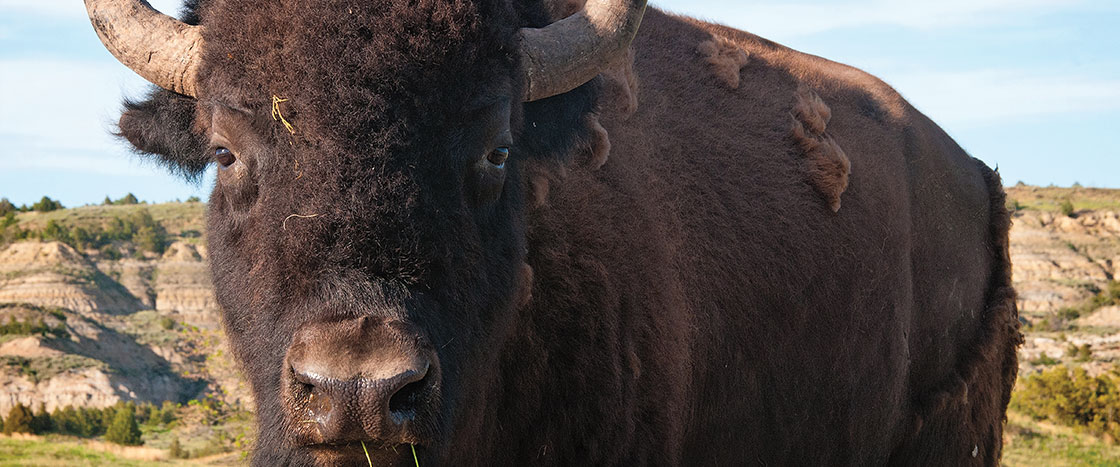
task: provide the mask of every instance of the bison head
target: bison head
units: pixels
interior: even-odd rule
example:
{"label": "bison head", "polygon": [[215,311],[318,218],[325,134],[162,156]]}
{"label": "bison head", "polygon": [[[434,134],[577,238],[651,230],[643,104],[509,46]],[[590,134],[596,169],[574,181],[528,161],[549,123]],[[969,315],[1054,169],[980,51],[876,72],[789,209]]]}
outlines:
{"label": "bison head", "polygon": [[158,14],[144,0],[86,0],[87,10],[102,41],[117,58],[159,87],[146,101],[126,103],[119,132],[137,148],[189,176],[198,176],[211,162],[219,167],[207,214],[212,275],[232,348],[249,376],[258,405],[258,464],[366,462],[366,451],[380,465],[412,460],[413,446],[422,458],[447,461],[476,451],[488,389],[498,384],[497,358],[529,294],[533,272],[525,263],[525,164],[562,156],[588,132],[585,115],[594,110],[594,76],[629,47],[645,8],[643,0],[592,0],[576,14],[550,25],[543,5],[505,0],[244,1],[206,0],[190,3],[182,21]]}

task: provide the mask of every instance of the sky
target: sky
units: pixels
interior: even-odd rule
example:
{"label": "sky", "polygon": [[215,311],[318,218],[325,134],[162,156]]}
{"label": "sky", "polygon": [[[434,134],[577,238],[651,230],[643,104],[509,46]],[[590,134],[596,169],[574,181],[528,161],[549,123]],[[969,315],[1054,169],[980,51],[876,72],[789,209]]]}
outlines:
{"label": "sky", "polygon": [[[1120,0],[652,0],[654,6],[746,30],[802,51],[858,67],[882,78],[941,126],[972,155],[999,168],[1007,185],[1020,181],[1037,185],[1120,187],[1120,32]],[[47,194],[69,206],[100,202],[106,195],[116,199],[130,192],[145,200],[159,202],[196,196],[206,199],[213,180],[211,173],[194,185],[171,176],[134,154],[126,144],[111,135],[124,97],[141,97],[147,83],[116,61],[99,43],[79,0],[0,0],[0,195],[17,204],[30,204]],[[170,14],[178,10],[182,0],[152,0],[152,6]]]}

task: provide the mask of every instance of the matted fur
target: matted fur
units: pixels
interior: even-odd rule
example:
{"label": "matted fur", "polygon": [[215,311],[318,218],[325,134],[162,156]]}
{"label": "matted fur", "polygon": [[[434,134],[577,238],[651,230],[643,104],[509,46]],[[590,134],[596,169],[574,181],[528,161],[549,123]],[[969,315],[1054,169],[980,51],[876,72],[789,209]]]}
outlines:
{"label": "matted fur", "polygon": [[714,36],[711,40],[702,42],[698,45],[697,50],[711,66],[712,73],[730,89],[735,89],[739,87],[741,79],[740,72],[749,60],[749,55],[743,50],[731,42]]}
{"label": "matted fur", "polygon": [[841,204],[841,196],[847,188],[851,167],[850,161],[842,149],[832,136],[826,133],[827,126],[831,118],[831,108],[814,92],[806,87],[798,91],[791,116],[793,121],[791,136],[804,154],[808,180],[824,198],[834,212],[839,211]]}
{"label": "matted fur", "polygon": [[[232,346],[255,391],[259,428],[255,465],[302,465],[324,460],[292,444],[293,421],[279,397],[285,353],[295,330],[308,321],[369,316],[406,321],[423,330],[438,352],[443,385],[440,411],[419,420],[426,437],[416,448],[421,465],[766,465],[996,464],[1019,338],[1007,252],[1007,225],[999,179],[881,81],[852,68],[805,55],[743,32],[649,9],[628,57],[582,88],[543,101],[512,106],[513,148],[500,197],[478,201],[469,168],[482,154],[469,104],[519,94],[516,28],[542,25],[579,7],[580,1],[520,2],[494,0],[263,1],[205,0],[186,14],[207,28],[202,98],[196,101],[162,91],[125,109],[120,132],[136,146],[188,174],[201,170],[213,124],[233,107],[248,111],[239,128],[255,142],[233,171],[221,171],[210,201],[208,238],[217,293]],[[859,170],[813,172],[811,140],[820,142]],[[712,58],[737,50],[738,86],[713,74]],[[410,449],[378,449],[373,454],[387,464],[412,462]],[[295,135],[269,114],[276,97]],[[842,192],[845,209],[832,211]]]}

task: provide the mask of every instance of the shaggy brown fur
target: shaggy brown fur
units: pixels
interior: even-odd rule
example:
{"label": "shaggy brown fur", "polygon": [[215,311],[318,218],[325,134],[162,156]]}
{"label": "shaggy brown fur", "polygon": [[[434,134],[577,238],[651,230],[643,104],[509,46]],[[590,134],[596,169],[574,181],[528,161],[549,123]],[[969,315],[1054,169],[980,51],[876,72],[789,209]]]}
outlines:
{"label": "shaggy brown fur", "polygon": [[[1008,219],[998,178],[883,83],[858,70],[788,49],[744,32],[648,9],[630,60],[611,65],[605,76],[564,95],[500,111],[508,96],[520,96],[515,34],[518,26],[541,26],[579,3],[490,0],[264,1],[209,0],[196,13],[207,29],[202,94],[197,101],[163,92],[126,108],[120,132],[138,147],[191,174],[199,170],[212,138],[239,153],[232,168],[221,170],[210,202],[209,233],[213,275],[231,342],[255,390],[260,430],[254,464],[366,463],[359,446],[314,450],[292,443],[301,425],[280,398],[286,352],[299,326],[315,320],[371,317],[410,323],[438,353],[442,383],[439,407],[416,417],[420,465],[882,465],[996,465],[1019,339],[1007,248]],[[508,120],[514,132],[512,155],[496,197],[481,197],[477,163],[496,143],[490,134]],[[372,455],[384,465],[412,463],[410,448],[374,445]],[[709,59],[742,50],[737,87]],[[269,115],[273,95],[287,98],[283,114],[298,130],[294,137]],[[696,52],[715,39],[717,55]]]}
{"label": "shaggy brown fur", "polygon": [[712,67],[712,72],[731,89],[738,89],[741,79],[740,72],[749,60],[749,55],[733,43],[722,38],[712,38],[714,39],[702,42],[698,45],[697,50]]}
{"label": "shaggy brown fur", "polygon": [[796,144],[804,151],[809,181],[824,198],[834,212],[840,211],[841,203],[841,195],[846,190],[851,169],[850,161],[836,142],[826,131],[831,115],[831,110],[816,93],[809,89],[803,88],[798,90],[792,114],[793,124],[791,134]]}

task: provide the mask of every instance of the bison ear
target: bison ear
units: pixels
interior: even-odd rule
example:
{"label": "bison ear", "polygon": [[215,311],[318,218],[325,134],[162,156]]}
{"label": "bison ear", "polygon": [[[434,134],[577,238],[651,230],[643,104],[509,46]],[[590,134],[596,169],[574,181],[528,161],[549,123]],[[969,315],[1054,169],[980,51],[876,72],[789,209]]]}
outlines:
{"label": "bison ear", "polygon": [[195,132],[196,99],[157,88],[150,93],[147,99],[139,101],[125,101],[117,135],[127,140],[140,152],[145,154],[168,168],[171,172],[189,179],[196,179],[204,172],[210,160],[206,152],[208,144],[206,138]]}

